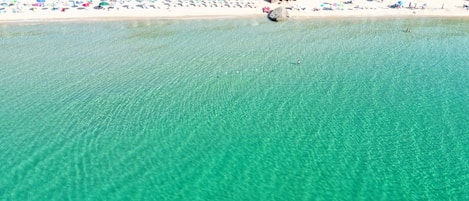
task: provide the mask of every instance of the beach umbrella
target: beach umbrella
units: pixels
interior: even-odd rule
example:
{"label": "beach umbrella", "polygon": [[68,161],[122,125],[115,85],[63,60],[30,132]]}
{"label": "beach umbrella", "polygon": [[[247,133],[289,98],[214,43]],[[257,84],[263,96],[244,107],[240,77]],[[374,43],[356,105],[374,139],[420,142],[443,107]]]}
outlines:
{"label": "beach umbrella", "polygon": [[401,6],[403,6],[407,3],[403,1],[402,1],[398,1],[397,4]]}
{"label": "beach umbrella", "polygon": [[102,2],[100,2],[99,5],[100,6],[102,7],[109,6],[109,3],[104,1]]}

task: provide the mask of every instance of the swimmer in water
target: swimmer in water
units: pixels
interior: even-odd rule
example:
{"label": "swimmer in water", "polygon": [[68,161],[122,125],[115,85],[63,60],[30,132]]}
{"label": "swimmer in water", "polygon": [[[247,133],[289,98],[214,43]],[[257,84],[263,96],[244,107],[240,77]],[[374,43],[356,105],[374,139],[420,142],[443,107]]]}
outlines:
{"label": "swimmer in water", "polygon": [[302,60],[298,59],[296,64],[298,65],[301,64],[301,61]]}

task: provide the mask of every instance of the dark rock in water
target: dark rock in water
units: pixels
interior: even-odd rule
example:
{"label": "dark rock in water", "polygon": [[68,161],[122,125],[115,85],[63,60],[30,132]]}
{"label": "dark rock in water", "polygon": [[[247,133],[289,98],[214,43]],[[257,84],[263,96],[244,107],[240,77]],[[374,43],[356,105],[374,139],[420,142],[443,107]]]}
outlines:
{"label": "dark rock in water", "polygon": [[273,10],[268,14],[268,18],[273,21],[281,21],[286,20],[289,16],[289,14],[286,8],[282,7],[279,7]]}

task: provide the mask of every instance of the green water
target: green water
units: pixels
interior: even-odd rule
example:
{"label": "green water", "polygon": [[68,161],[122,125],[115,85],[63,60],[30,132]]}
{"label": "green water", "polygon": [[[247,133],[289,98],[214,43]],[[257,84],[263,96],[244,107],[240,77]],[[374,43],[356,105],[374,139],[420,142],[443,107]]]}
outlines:
{"label": "green water", "polygon": [[[274,23],[261,19],[180,20],[24,23],[0,25],[0,200],[469,200],[469,20],[430,18],[402,19],[302,20]],[[408,27],[413,28],[411,33],[402,32]]]}

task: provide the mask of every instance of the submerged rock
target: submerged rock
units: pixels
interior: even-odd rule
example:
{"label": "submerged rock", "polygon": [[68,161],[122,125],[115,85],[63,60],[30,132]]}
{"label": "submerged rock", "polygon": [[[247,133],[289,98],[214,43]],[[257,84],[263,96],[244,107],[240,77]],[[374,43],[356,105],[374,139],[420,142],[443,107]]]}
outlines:
{"label": "submerged rock", "polygon": [[281,21],[286,20],[289,16],[289,14],[286,8],[282,7],[279,7],[273,10],[268,14],[268,18],[273,21]]}

